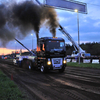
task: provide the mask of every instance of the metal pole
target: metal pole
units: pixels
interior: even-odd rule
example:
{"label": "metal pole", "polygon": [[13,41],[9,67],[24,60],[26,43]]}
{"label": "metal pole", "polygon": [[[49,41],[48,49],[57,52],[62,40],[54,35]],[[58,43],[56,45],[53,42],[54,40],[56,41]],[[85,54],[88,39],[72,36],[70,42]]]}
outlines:
{"label": "metal pole", "polygon": [[15,54],[16,52],[16,41],[15,43]]}
{"label": "metal pole", "polygon": [[[78,46],[80,46],[80,42],[79,29],[79,14],[77,10],[77,19],[78,31]],[[79,65],[80,63],[80,47],[78,48],[79,58]]]}
{"label": "metal pole", "polygon": [[32,37],[32,52],[33,50],[33,35]]}
{"label": "metal pole", "polygon": [[32,38],[32,51],[33,49],[33,34],[31,34]]}

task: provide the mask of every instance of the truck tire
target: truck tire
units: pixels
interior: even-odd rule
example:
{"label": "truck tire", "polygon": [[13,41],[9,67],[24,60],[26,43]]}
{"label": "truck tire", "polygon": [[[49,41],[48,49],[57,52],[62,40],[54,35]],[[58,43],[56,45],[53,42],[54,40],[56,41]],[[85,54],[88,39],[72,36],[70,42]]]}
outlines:
{"label": "truck tire", "polygon": [[65,71],[65,67],[63,65],[62,69],[59,69],[59,73],[63,73]]}
{"label": "truck tire", "polygon": [[46,71],[44,66],[42,64],[40,70],[42,73],[45,73]]}
{"label": "truck tire", "polygon": [[28,68],[27,59],[23,59],[22,62],[22,68],[28,69],[26,68]]}
{"label": "truck tire", "polygon": [[22,67],[22,62],[18,62],[18,67],[22,68],[20,67]]}
{"label": "truck tire", "polygon": [[24,63],[26,62],[22,60],[22,68],[24,68]]}

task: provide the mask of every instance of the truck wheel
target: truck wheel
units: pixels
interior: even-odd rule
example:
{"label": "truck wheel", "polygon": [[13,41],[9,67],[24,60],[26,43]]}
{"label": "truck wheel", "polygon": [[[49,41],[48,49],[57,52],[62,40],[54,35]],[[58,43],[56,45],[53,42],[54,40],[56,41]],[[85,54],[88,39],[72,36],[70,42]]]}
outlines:
{"label": "truck wheel", "polygon": [[63,68],[58,70],[60,71],[58,72],[63,73],[65,71],[65,67],[61,67]]}
{"label": "truck wheel", "polygon": [[45,72],[45,68],[42,64],[40,70],[43,74]]}
{"label": "truck wheel", "polygon": [[22,68],[28,69],[26,68],[28,68],[27,59],[23,59],[22,62]]}
{"label": "truck wheel", "polygon": [[18,67],[22,68],[20,67],[22,67],[22,62],[18,62]]}
{"label": "truck wheel", "polygon": [[22,60],[22,68],[24,68],[24,63],[26,62]]}

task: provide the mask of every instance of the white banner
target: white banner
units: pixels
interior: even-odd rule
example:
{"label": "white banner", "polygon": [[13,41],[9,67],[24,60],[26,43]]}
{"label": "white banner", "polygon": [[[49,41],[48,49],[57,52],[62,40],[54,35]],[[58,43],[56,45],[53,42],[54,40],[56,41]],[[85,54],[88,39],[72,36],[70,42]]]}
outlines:
{"label": "white banner", "polygon": [[93,58],[92,63],[96,63],[99,64],[99,59],[94,59]]}
{"label": "white banner", "polygon": [[71,62],[71,59],[68,59],[65,61],[70,62]]}
{"label": "white banner", "polygon": [[90,63],[90,59],[83,59],[83,63]]}
{"label": "white banner", "polygon": [[76,59],[72,59],[72,62],[76,63],[78,61]]}

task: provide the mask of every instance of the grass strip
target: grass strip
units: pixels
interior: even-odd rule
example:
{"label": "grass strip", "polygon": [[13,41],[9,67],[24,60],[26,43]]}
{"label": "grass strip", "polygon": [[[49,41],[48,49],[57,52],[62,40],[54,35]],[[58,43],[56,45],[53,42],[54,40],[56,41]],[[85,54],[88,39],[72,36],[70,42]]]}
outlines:
{"label": "grass strip", "polygon": [[3,73],[0,69],[0,100],[24,100],[23,96],[21,92],[18,88],[16,84],[12,81],[4,74]]}
{"label": "grass strip", "polygon": [[90,68],[96,68],[100,69],[100,64],[96,64],[88,63],[82,63],[78,64],[80,63],[67,62],[67,66],[70,66],[75,67],[73,66],[78,67],[83,67],[87,68],[85,67]]}

